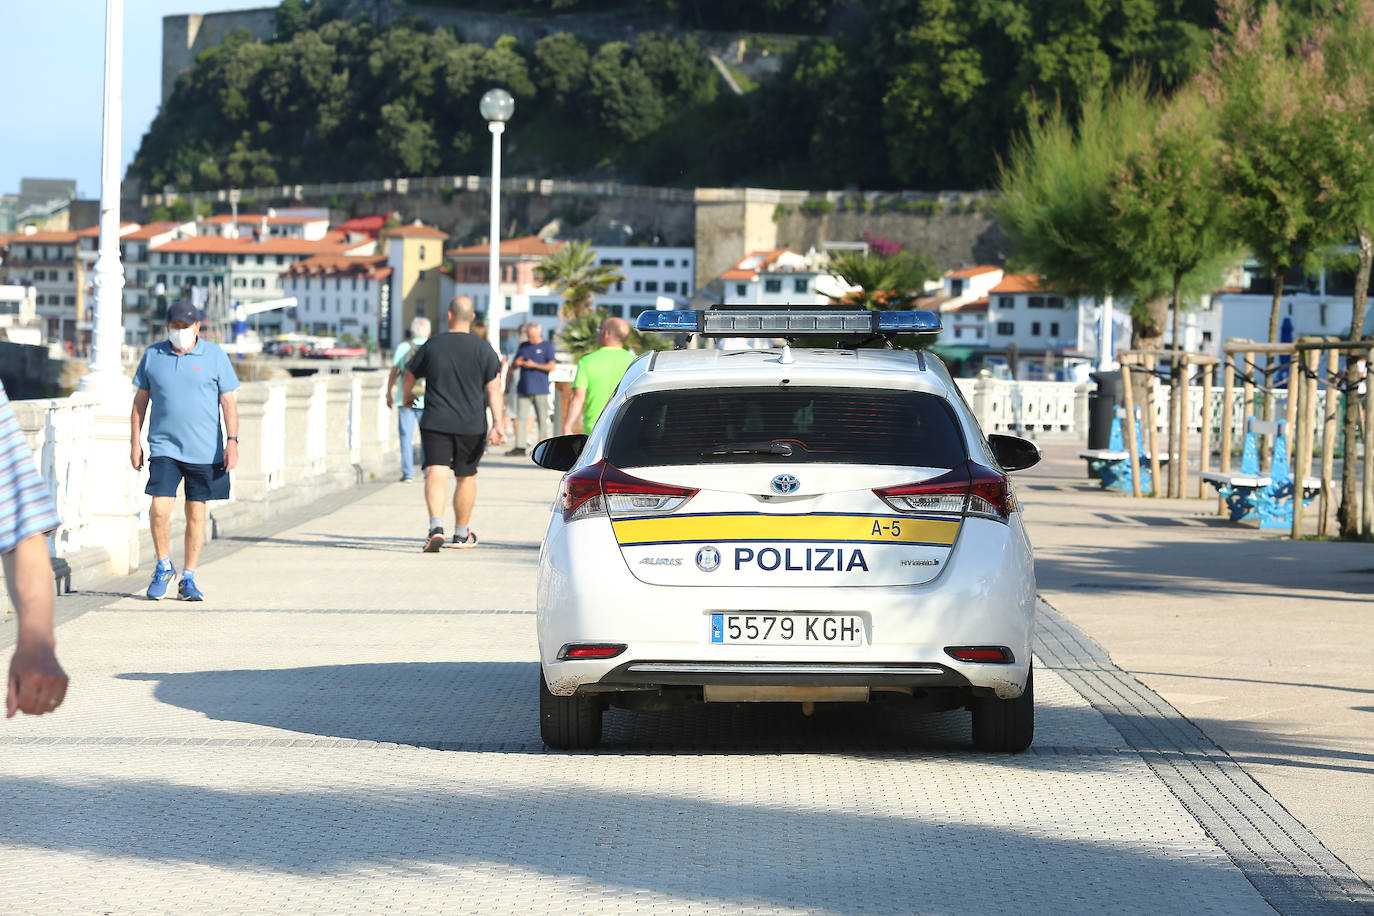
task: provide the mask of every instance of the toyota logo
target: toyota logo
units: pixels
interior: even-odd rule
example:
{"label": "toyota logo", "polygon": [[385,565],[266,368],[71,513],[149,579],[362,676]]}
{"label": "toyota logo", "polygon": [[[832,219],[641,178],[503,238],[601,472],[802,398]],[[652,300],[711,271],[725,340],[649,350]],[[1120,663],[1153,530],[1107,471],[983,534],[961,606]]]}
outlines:
{"label": "toyota logo", "polygon": [[773,478],[771,482],[771,487],[774,492],[781,494],[790,494],[795,492],[799,487],[799,482],[795,476],[788,474],[782,474]]}

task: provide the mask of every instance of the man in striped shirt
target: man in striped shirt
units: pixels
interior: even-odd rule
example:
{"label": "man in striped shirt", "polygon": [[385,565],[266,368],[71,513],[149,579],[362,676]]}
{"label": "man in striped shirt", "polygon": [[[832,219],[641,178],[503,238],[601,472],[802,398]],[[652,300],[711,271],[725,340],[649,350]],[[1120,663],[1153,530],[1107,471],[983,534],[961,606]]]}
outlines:
{"label": "man in striped shirt", "polygon": [[37,715],[54,710],[64,699],[69,680],[55,656],[54,613],[55,584],[45,536],[61,524],[56,508],[36,467],[30,450],[0,382],[0,546],[7,589],[18,618],[18,634],[8,673],[6,709],[7,718],[21,712]]}

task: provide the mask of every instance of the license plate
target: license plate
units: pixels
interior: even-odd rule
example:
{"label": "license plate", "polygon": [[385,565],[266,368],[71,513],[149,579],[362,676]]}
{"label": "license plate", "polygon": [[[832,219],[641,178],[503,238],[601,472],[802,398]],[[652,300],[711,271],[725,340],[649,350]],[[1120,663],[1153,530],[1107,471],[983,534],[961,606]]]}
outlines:
{"label": "license plate", "polygon": [[848,646],[864,646],[864,629],[861,616],[832,614],[814,615],[758,613],[750,614],[721,614],[711,614],[710,642],[717,644]]}

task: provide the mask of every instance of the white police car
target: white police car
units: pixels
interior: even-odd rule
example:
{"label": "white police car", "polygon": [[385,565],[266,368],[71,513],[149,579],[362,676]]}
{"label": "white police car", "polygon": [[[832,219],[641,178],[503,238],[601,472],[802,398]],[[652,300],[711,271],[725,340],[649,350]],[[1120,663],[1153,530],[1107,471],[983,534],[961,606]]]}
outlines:
{"label": "white police car", "polygon": [[[983,750],[1023,751],[1033,740],[1032,638],[1035,598],[1032,553],[1007,473],[1040,460],[1034,443],[1010,436],[984,436],[942,363],[928,353],[895,349],[784,346],[757,350],[685,349],[644,354],[630,366],[590,436],[560,436],[538,444],[532,458],[542,466],[566,471],[543,544],[537,584],[541,735],[554,748],[587,748],[599,742],[605,706],[660,707],[664,701],[802,703],[892,700],[935,710],[970,708],[975,746]],[[871,341],[897,334],[937,334],[940,325],[934,313],[808,309],[650,312],[639,317],[639,329],[717,336]]]}

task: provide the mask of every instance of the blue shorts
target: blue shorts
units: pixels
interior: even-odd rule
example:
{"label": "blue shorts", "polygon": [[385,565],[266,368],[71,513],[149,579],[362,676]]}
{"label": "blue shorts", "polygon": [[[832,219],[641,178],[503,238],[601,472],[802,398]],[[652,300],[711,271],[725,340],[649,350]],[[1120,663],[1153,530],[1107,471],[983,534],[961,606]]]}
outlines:
{"label": "blue shorts", "polygon": [[149,480],[144,492],[151,496],[174,497],[181,482],[185,480],[185,500],[199,502],[228,499],[230,495],[230,477],[223,465],[186,463],[169,457],[152,457],[149,462]]}

